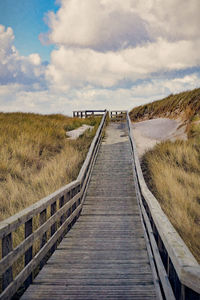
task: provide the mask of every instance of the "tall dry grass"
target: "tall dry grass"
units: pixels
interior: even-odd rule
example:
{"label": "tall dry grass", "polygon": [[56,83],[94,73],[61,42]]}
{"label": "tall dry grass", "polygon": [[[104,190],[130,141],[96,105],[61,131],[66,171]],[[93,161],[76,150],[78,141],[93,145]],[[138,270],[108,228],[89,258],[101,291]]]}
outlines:
{"label": "tall dry grass", "polygon": [[176,118],[181,116],[183,120],[190,121],[194,118],[197,114],[200,115],[200,88],[180,93],[174,95],[172,94],[162,100],[154,101],[148,104],[139,106],[132,109],[130,113],[130,117],[132,121],[138,121],[144,119],[149,119],[159,117],[167,117]]}
{"label": "tall dry grass", "polygon": [[[36,114],[12,113],[0,113],[0,221],[12,215],[53,192],[57,189],[75,179],[79,171],[87,152],[92,139],[98,126],[100,119],[98,118],[79,119],[66,117],[62,115],[48,115],[44,116]],[[66,132],[82,125],[84,123],[95,126],[93,131],[88,131],[81,137],[74,141],[67,139]]]}
{"label": "tall dry grass", "polygon": [[162,208],[193,254],[200,263],[200,124],[196,124],[191,135],[191,138],[187,141],[179,141],[173,142],[167,141],[156,145],[155,148],[145,154],[142,161],[142,167],[146,181],[150,189],[159,201]]}

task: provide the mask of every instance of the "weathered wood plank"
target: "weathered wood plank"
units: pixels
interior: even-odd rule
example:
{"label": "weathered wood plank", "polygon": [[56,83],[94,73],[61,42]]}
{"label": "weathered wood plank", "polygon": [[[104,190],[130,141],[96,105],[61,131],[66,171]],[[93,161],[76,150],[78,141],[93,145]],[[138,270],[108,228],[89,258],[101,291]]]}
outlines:
{"label": "weathered wood plank", "polygon": [[[8,255],[12,250],[13,246],[12,241],[12,234],[10,233],[2,239],[2,257],[4,257]],[[6,265],[4,271],[3,269],[2,284],[2,289],[5,289],[9,284],[12,280],[13,278],[12,267]]]}
{"label": "weathered wood plank", "polygon": [[[25,225],[25,239],[32,234],[33,230],[33,222],[32,218],[26,222]],[[25,255],[24,266],[28,265],[28,263],[32,260],[33,254],[33,247],[31,247],[33,246],[29,247],[27,251],[26,250]],[[27,278],[25,282],[25,286],[28,287],[32,282],[32,273],[31,273],[28,278]]]}

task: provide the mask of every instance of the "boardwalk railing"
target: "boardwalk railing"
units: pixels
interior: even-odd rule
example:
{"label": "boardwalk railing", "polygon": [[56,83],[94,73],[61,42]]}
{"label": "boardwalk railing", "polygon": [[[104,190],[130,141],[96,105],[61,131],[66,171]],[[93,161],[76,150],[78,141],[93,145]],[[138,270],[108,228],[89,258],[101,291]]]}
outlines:
{"label": "boardwalk railing", "polygon": [[[85,194],[86,187],[88,182],[93,164],[98,151],[102,136],[103,129],[105,125],[107,116],[107,111],[104,112],[100,125],[92,142],[87,156],[76,180],[65,186],[13,216],[0,223],[0,238],[2,241],[2,258],[0,262],[0,269],[2,289],[0,299],[10,299],[23,284],[25,288],[32,282],[33,274],[38,267],[42,267],[47,256],[51,255],[55,249],[57,244],[62,238],[76,220],[80,214]],[[13,248],[13,236],[20,227],[23,231],[24,239],[19,245]],[[14,267],[20,258],[25,265],[17,275],[13,274]],[[34,218],[37,218],[39,225],[35,231],[33,229]],[[35,241],[39,247],[39,251],[34,254]]]}
{"label": "boardwalk railing", "polygon": [[[139,160],[133,135],[131,121],[127,112],[127,121],[129,133],[129,137],[133,154],[134,166],[136,177],[136,187],[144,223],[147,231],[153,254],[159,278],[165,295],[166,299],[172,299],[173,295],[166,294],[169,293],[166,277],[168,277],[176,299],[187,300],[193,300],[200,299],[200,266],[191,253],[162,210],[157,200],[150,191],[147,186],[144,179]],[[158,260],[161,256],[162,261]],[[160,256],[155,252],[159,252]]]}
{"label": "boardwalk railing", "polygon": [[85,118],[97,116],[102,116],[105,112],[107,110],[81,110],[79,111],[73,111],[73,117],[81,118]]}
{"label": "boardwalk railing", "polygon": [[126,120],[127,111],[125,110],[117,110],[113,111],[110,111],[110,118],[111,120],[115,120],[119,121],[122,120]]}

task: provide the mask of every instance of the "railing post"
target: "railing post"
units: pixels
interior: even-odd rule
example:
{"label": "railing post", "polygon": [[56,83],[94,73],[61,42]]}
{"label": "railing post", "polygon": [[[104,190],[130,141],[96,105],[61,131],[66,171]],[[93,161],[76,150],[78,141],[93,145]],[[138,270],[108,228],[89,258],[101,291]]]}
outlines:
{"label": "railing post", "polygon": [[[62,196],[59,200],[59,208],[63,208],[62,207],[65,203],[64,202],[65,198],[64,200],[64,196]],[[64,221],[64,216],[63,214],[60,218],[60,224],[61,226]]]}
{"label": "railing post", "polygon": [[[56,201],[52,203],[51,206],[51,216],[53,216],[55,214],[56,210],[56,205],[57,207]],[[53,236],[56,231],[57,225],[56,221],[51,227],[51,236]],[[51,253],[53,253],[55,251],[57,244],[56,242],[52,247],[51,249]]]}
{"label": "railing post", "polygon": [[[42,225],[46,222],[47,216],[47,211],[45,208],[40,214],[40,226]],[[42,237],[40,243],[40,248],[42,248],[45,244],[47,241],[47,233],[45,232]],[[40,269],[42,268],[45,263],[45,259],[43,259],[40,264]]]}
{"label": "railing post", "polygon": [[[71,212],[71,213],[75,210],[77,206],[76,203],[76,202],[72,205]],[[73,188],[72,191],[72,197],[70,198],[73,198],[76,194],[76,188]],[[75,216],[71,223],[72,227],[76,221],[76,217]]]}
{"label": "railing post", "polygon": [[[30,235],[32,234],[33,230],[32,218],[28,220],[25,224],[25,239]],[[25,263],[24,261],[25,267],[32,259],[33,249],[32,245],[25,253]],[[32,282],[32,272],[26,280],[25,283],[25,287],[28,287]]]}
{"label": "railing post", "polygon": [[[2,257],[4,257],[11,252],[13,248],[12,243],[12,233],[10,233],[2,239]],[[12,267],[9,267],[5,272],[3,275],[2,280],[2,290],[3,290],[12,282],[13,278],[13,276]]]}
{"label": "railing post", "polygon": [[[72,193],[73,192],[69,191],[66,196],[66,201],[68,202],[72,197],[72,195],[71,197]],[[71,207],[70,207],[67,212],[67,217],[69,217],[71,215],[72,211]],[[67,229],[67,233],[71,228],[71,224],[72,223],[68,224]]]}

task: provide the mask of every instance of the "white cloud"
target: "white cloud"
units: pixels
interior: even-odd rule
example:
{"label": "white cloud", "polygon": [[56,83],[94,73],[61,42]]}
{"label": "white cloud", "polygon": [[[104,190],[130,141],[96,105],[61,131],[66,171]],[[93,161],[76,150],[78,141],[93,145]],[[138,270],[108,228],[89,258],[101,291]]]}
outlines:
{"label": "white cloud", "polygon": [[5,85],[0,86],[0,110],[9,112],[16,111],[42,113],[46,114],[49,113],[62,113],[68,115],[72,115],[72,110],[89,109],[127,109],[129,110],[136,106],[165,97],[171,93],[176,93],[181,91],[195,88],[199,86],[200,79],[200,75],[194,74],[190,76],[188,75],[182,78],[168,79],[159,79],[147,80],[131,87],[129,89],[121,88],[117,88],[113,90],[102,88],[95,88],[91,86],[86,86],[79,89],[71,89],[66,92],[52,89],[37,91],[30,91],[22,85],[16,84]]}
{"label": "white cloud", "polygon": [[30,61],[32,64],[37,66],[41,64],[41,59],[39,55],[40,54],[34,53],[32,54],[30,54],[29,57]]}
{"label": "white cloud", "polygon": [[137,11],[141,16],[148,24],[150,34],[156,37],[164,37],[168,39],[177,40],[193,40],[199,37],[199,29],[200,21],[199,17],[200,5],[200,1],[198,0],[182,1],[184,0],[170,0],[166,1],[160,0],[149,0],[148,3],[150,5],[146,5],[146,2],[142,1],[138,1]]}
{"label": "white cloud", "polygon": [[119,48],[140,43],[148,38],[145,22],[140,17],[140,16],[130,9],[129,1],[113,1],[113,2],[102,0],[86,0],[82,1],[76,0],[63,0],[61,3],[61,7],[57,13],[50,12],[48,16],[48,23],[51,30],[49,36],[49,40],[53,43],[61,45],[71,46],[86,47],[106,50]]}
{"label": "white cloud", "polygon": [[49,39],[52,43],[68,46],[92,48],[100,50],[112,50],[140,44],[159,37],[175,40],[192,40],[199,37],[199,22],[200,0],[194,0],[187,1],[179,0],[170,0],[166,1],[160,0],[102,0],[86,0],[82,1],[76,0],[61,0],[61,7],[57,13],[50,12],[48,16],[48,23],[50,28]]}
{"label": "white cloud", "polygon": [[199,52],[200,44],[200,40],[194,41],[188,41],[170,42],[160,39],[154,43],[150,43],[146,45],[133,48],[129,48],[115,52],[110,51],[105,53],[95,51],[91,49],[68,49],[62,45],[59,49],[52,52],[51,63],[48,67],[46,73],[49,80],[58,87],[62,88],[72,86],[84,86],[85,84],[89,84],[102,87],[109,87],[116,86],[120,81],[125,80],[136,81],[134,80],[148,78],[151,73],[185,69],[194,66],[200,65],[200,57]]}
{"label": "white cloud", "polygon": [[41,58],[37,53],[31,54],[28,57],[20,56],[13,44],[14,40],[14,36],[12,28],[8,27],[7,30],[4,26],[0,25],[0,84],[7,84],[12,82],[15,83],[32,84],[32,83],[41,81],[42,77],[44,74],[44,69],[41,63]]}
{"label": "white cloud", "polygon": [[58,49],[53,51],[51,57],[51,62],[46,71],[46,75],[51,84],[62,90],[67,90],[73,87],[80,87],[88,84],[104,88],[109,87],[116,87],[122,81],[127,80],[133,82],[138,79],[142,79],[150,77],[152,73],[166,72],[173,70],[182,70],[196,66],[200,66],[200,57],[199,53],[200,43],[199,23],[200,0],[194,0],[189,1],[175,0],[164,1],[160,0],[86,0],[82,1],[76,0],[60,0],[61,8],[55,13],[51,12],[48,16],[48,20],[50,29],[49,40],[58,45]]}

